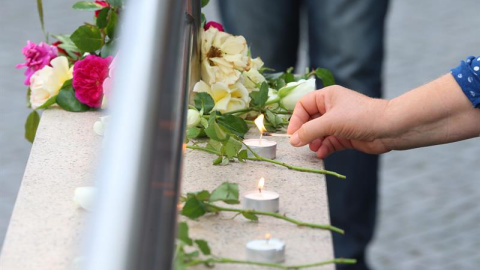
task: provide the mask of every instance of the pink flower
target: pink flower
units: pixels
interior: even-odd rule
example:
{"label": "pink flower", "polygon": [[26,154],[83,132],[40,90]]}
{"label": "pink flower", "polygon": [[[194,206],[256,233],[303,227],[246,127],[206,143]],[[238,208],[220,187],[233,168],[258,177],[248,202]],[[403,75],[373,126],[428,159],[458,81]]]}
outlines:
{"label": "pink flower", "polygon": [[24,83],[26,85],[30,85],[30,78],[36,71],[41,69],[45,66],[50,64],[51,59],[55,58],[58,54],[56,46],[51,46],[41,41],[38,45],[31,41],[27,41],[27,45],[22,49],[22,52],[25,56],[25,63],[16,65],[16,68],[20,68],[27,67],[27,69],[24,73],[26,77]]}
{"label": "pink flower", "polygon": [[[95,3],[101,5],[103,8],[108,7],[110,6],[108,2],[104,1],[95,1]],[[98,17],[98,15],[101,9],[100,10],[96,10],[95,13],[95,17]]]}
{"label": "pink flower", "polygon": [[221,32],[224,32],[224,28],[223,27],[220,23],[213,21],[209,21],[209,22],[205,24],[204,29],[205,31],[209,29],[211,27],[213,27],[217,29]]}
{"label": "pink flower", "polygon": [[102,86],[105,79],[108,75],[109,70],[108,68],[112,60],[111,56],[104,58],[94,55],[88,55],[88,56],[74,64],[72,85],[75,91],[76,98],[82,103],[92,107],[97,108],[101,106],[103,94],[103,88]]}

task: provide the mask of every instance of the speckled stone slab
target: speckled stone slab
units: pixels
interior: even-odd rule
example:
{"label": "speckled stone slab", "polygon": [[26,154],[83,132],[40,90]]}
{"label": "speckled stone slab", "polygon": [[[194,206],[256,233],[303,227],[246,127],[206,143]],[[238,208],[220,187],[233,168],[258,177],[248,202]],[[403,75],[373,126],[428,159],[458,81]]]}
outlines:
{"label": "speckled stone slab", "polygon": [[[56,109],[51,109],[44,112],[30,156],[0,257],[0,270],[70,270],[77,254],[87,213],[77,208],[72,200],[75,187],[90,185],[102,139],[93,132],[93,125],[100,115],[100,112],[71,113]],[[204,189],[212,190],[224,181],[239,183],[241,193],[255,188],[260,177],[266,178],[266,189],[280,193],[280,213],[305,221],[325,224],[329,224],[329,218],[324,176],[320,175],[296,172],[276,165],[256,162],[234,163],[224,166],[212,166],[213,156],[204,152],[187,150],[184,166],[183,192],[198,191]],[[262,216],[259,222],[250,222],[242,217],[230,218],[234,215],[226,213],[215,216],[202,217],[197,221],[189,221],[191,236],[208,240],[215,255],[237,259],[245,259],[245,245],[249,240],[263,238],[268,231],[274,237],[286,241],[286,264],[300,264],[333,259],[333,250],[330,232],[316,229],[300,228],[284,221]],[[307,148],[292,148],[286,138],[268,138],[278,142],[277,159],[296,165],[322,169],[323,165]],[[216,265],[215,269],[258,269],[251,266]],[[329,265],[313,269],[335,269],[334,265]],[[194,269],[204,269],[202,265]]]}
{"label": "speckled stone slab", "polygon": [[[199,191],[203,189],[212,190],[225,181],[239,183],[240,196],[250,190],[255,190],[259,179],[264,176],[266,184],[265,189],[280,193],[280,213],[304,221],[325,224],[329,224],[329,214],[326,193],[325,177],[321,175],[294,171],[269,163],[249,161],[242,163],[237,162],[222,166],[211,166],[215,156],[198,150],[187,150],[184,168],[183,192]],[[333,259],[333,251],[331,233],[323,230],[298,227],[285,221],[269,217],[259,217],[259,222],[251,222],[241,216],[231,219],[235,213],[222,213],[218,215],[213,215],[202,217],[197,221],[188,221],[192,238],[207,239],[211,245],[212,253],[218,256],[242,260],[246,258],[245,246],[248,241],[255,239],[263,239],[266,233],[270,233],[274,238],[280,238],[286,242],[286,258],[285,265],[304,264]],[[282,161],[295,165],[321,169],[323,164],[307,147],[301,148],[295,148],[290,145],[286,137],[267,137],[277,142],[277,160]],[[267,269],[264,267],[257,267],[242,265],[218,265],[213,269]],[[309,269],[336,269],[333,265]],[[208,269],[203,266],[198,266],[194,269]]]}
{"label": "speckled stone slab", "polygon": [[72,263],[76,256],[78,246],[80,242],[82,230],[87,213],[76,207],[72,200],[75,188],[91,185],[93,170],[101,144],[101,138],[93,132],[93,125],[100,114],[97,112],[71,113],[58,109],[52,109],[44,111],[30,155],[5,240],[0,260],[0,270],[61,270],[72,269]]}

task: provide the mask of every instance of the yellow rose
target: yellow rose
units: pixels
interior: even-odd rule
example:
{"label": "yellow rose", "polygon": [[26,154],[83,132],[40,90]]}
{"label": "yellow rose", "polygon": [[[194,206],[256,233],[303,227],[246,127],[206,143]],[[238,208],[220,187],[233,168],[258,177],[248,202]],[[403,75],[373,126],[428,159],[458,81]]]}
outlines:
{"label": "yellow rose", "polygon": [[223,113],[247,108],[250,101],[249,93],[245,86],[238,82],[234,84],[230,85],[220,82],[215,83],[210,86],[202,80],[195,84],[194,88],[194,92],[206,92],[211,96],[215,103],[213,110]]}
{"label": "yellow rose", "polygon": [[30,79],[30,90],[31,88],[30,100],[32,108],[35,109],[42,105],[49,99],[54,96],[58,94],[60,89],[64,82],[72,78],[73,76],[72,74],[73,68],[69,68],[67,57],[60,56],[50,61],[51,66],[46,66],[39,70],[34,73]]}

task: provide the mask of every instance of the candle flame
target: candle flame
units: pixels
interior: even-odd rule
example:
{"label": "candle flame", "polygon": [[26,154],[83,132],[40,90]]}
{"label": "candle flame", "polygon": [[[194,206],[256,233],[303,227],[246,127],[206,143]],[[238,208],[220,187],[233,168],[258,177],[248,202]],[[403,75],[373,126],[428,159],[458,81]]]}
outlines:
{"label": "candle flame", "polygon": [[258,187],[260,193],[263,188],[264,188],[265,180],[262,176],[262,179],[261,177],[258,183]]}
{"label": "candle flame", "polygon": [[271,234],[270,233],[266,233],[265,236],[265,238],[267,241],[271,239]]}
{"label": "candle flame", "polygon": [[264,116],[265,115],[261,114],[254,120],[255,124],[262,135],[265,130],[266,132],[266,129],[263,123],[264,121]]}

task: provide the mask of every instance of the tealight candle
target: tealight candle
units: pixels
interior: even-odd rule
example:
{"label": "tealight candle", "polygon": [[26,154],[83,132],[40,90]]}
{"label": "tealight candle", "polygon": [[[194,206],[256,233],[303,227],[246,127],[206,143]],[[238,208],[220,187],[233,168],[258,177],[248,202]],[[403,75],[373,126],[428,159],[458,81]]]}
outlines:
{"label": "tealight candle", "polygon": [[[254,121],[256,125],[260,132],[260,139],[247,139],[243,141],[243,142],[259,155],[266,158],[272,159],[276,159],[276,150],[277,142],[268,140],[262,138],[263,132],[267,131],[266,130],[263,123],[264,118],[264,114],[260,114]],[[249,158],[254,156],[249,150],[248,152]]]}
{"label": "tealight candle", "polygon": [[274,238],[270,238],[270,234],[267,234],[265,239],[259,240],[255,240],[249,241],[246,245],[246,249],[247,259],[251,261],[270,263],[281,263],[285,261],[285,242]]}
{"label": "tealight candle", "polygon": [[253,210],[269,212],[279,212],[279,194],[275,192],[263,190],[264,186],[264,178],[262,177],[258,184],[258,190],[249,191],[244,194],[243,199],[243,208],[249,210]]}

